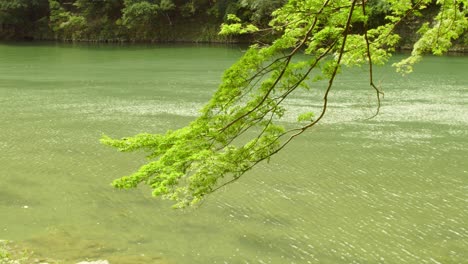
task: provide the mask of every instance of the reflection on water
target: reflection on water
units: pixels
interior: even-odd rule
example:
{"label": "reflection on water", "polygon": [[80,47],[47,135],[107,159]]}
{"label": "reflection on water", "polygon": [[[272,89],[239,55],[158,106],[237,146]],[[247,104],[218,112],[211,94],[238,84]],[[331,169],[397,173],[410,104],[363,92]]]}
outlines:
{"label": "reflection on water", "polygon": [[[176,211],[170,209],[170,204],[152,198],[145,187],[130,191],[113,190],[108,184],[115,178],[131,172],[145,161],[143,153],[121,154],[100,145],[98,140],[103,132],[115,137],[132,135],[142,131],[159,132],[180,127],[193,119],[215,89],[224,69],[242,54],[235,48],[194,46],[156,47],[81,46],[43,45],[36,46],[0,45],[0,238],[21,241],[42,256],[54,257],[69,262],[86,259],[109,259],[111,263],[464,263],[468,257],[467,203],[468,171],[466,160],[468,145],[468,92],[465,71],[468,61],[466,57],[430,57],[417,67],[415,74],[402,79],[387,68],[380,69],[377,75],[386,93],[380,115],[376,119],[366,120],[375,110],[375,95],[367,85],[365,70],[353,70],[338,79],[331,96],[331,109],[323,123],[295,141],[268,164],[261,164],[238,182],[212,195],[200,208]],[[319,90],[299,95],[286,102],[294,114],[286,117],[285,122],[293,121],[295,115],[319,107]]]}

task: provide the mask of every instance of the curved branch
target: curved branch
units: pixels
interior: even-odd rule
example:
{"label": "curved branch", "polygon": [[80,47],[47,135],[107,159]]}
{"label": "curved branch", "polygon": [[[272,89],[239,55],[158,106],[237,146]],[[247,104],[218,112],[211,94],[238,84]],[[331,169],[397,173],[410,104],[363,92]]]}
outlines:
{"label": "curved branch", "polygon": [[283,68],[279,75],[264,96],[260,102],[254,107],[246,113],[238,117],[219,130],[219,132],[224,132],[228,128],[234,124],[252,113],[262,105],[276,86],[279,82],[284,74],[292,58],[306,42],[312,32],[317,24],[318,20],[318,16],[322,13],[326,6],[329,4],[330,0],[327,0],[319,11],[312,24],[307,31],[304,37],[300,43],[288,54],[286,59],[286,63]]}
{"label": "curved branch", "polygon": [[[378,115],[380,111],[381,105],[381,100],[380,95],[384,96],[384,93],[379,89],[375,86],[373,79],[373,65],[370,47],[370,44],[368,36],[368,27],[367,18],[364,22],[364,36],[366,44],[366,54],[368,59],[369,65],[369,81],[370,85],[376,92],[377,102],[378,102],[377,106],[376,113],[368,119],[371,119]],[[365,4],[365,0],[362,0],[363,5],[362,6],[362,11],[364,16],[366,16]]]}
{"label": "curved branch", "polygon": [[[338,59],[331,76],[323,99],[323,106],[322,111],[320,115],[316,120],[309,124],[299,129],[300,131],[293,135],[287,140],[277,149],[268,155],[257,160],[250,166],[242,171],[238,176],[231,180],[222,184],[219,186],[211,190],[210,193],[212,193],[233,182],[237,180],[246,172],[255,166],[262,161],[272,156],[277,153],[281,150],[295,138],[311,127],[318,123],[323,117],[327,109],[328,103],[328,96],[339,68],[344,51],[353,13],[354,13],[354,8],[358,0],[353,0],[350,9],[344,32],[343,33],[343,41],[339,53]],[[285,133],[282,134],[285,135]]]}

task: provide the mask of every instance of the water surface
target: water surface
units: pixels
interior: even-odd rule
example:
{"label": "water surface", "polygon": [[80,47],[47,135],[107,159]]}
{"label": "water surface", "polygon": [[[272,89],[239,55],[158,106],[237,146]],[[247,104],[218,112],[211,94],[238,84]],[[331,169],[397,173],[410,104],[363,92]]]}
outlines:
{"label": "water surface", "polygon": [[[156,133],[181,127],[192,120],[217,87],[223,70],[243,54],[241,48],[212,46],[121,46],[34,44],[0,44],[0,238],[22,242],[40,255],[52,257],[71,263],[85,259],[110,259],[112,263],[468,263],[468,206],[467,202],[468,172],[468,101],[467,56],[428,57],[415,68],[415,74],[402,78],[389,67],[380,68],[375,76],[386,92],[381,114],[374,119],[366,120],[375,110],[374,92],[367,85],[365,69],[351,69],[339,77],[331,95],[331,108],[323,123],[299,138],[267,164],[261,164],[236,183],[210,196],[200,208],[181,211],[172,210],[169,203],[152,198],[147,188],[125,191],[113,190],[109,184],[113,179],[132,172],[145,161],[143,153],[123,154],[99,144],[98,140],[103,133],[116,137],[132,135],[143,131]],[[296,95],[287,103],[295,114],[317,109],[323,88],[318,87],[309,94]],[[293,121],[292,114],[285,121]]]}

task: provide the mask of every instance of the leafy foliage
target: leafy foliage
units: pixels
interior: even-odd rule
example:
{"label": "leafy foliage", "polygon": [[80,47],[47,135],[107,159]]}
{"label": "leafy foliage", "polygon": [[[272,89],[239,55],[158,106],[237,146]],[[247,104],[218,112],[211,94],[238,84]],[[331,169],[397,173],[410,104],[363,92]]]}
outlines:
{"label": "leafy foliage", "polygon": [[10,37],[9,35],[16,35],[23,36],[33,31],[39,31],[38,28],[47,24],[42,22],[46,19],[48,8],[48,4],[47,0],[0,0],[0,38],[5,36]]}
{"label": "leafy foliage", "polygon": [[[27,36],[41,38],[53,33],[55,39],[118,40],[151,40],[162,39],[158,34],[170,35],[175,31],[183,31],[194,24],[201,29],[213,28],[212,26],[227,22],[232,25],[222,33],[231,34],[236,33],[236,26],[239,33],[250,34],[254,33],[256,37],[265,35],[265,40],[270,40],[275,34],[271,35],[269,31],[257,30],[259,28],[265,28],[276,10],[285,4],[287,0],[192,0],[188,1],[178,0],[32,0],[0,0],[0,38],[4,35],[8,35],[20,37]],[[419,11],[426,7],[445,10],[433,23],[441,22],[444,28],[456,17],[463,14],[466,6],[463,1],[455,1],[441,0],[437,1],[421,0],[406,1],[384,0],[367,0],[366,6],[368,28],[376,28],[401,17],[409,17],[415,15],[421,15]],[[439,36],[441,32],[437,31],[432,34],[440,38],[440,47],[443,52],[446,41],[441,41],[447,36],[450,40],[459,35],[451,33]],[[228,21],[233,16],[240,18],[244,23],[232,23]],[[352,29],[362,31],[362,25],[353,21]],[[210,38],[216,38],[223,39],[210,33]],[[395,22],[397,26],[405,23]],[[428,25],[431,29],[434,24]],[[463,27],[463,24],[455,27]]]}
{"label": "leafy foliage", "polygon": [[398,63],[394,64],[397,68],[399,72],[406,73],[410,73],[412,70],[412,65],[421,60],[423,54],[429,52],[436,55],[440,55],[448,51],[452,44],[452,41],[459,38],[465,32],[468,27],[467,11],[468,1],[465,0],[449,1],[438,0],[437,2],[440,6],[440,11],[435,17],[431,26],[429,23],[425,23],[418,32],[422,36],[415,44],[410,57]]}
{"label": "leafy foliage", "polygon": [[79,39],[83,34],[86,25],[86,21],[84,17],[76,15],[70,12],[65,10],[60,4],[60,3],[54,0],[49,0],[50,10],[51,10],[50,15],[50,24],[54,31],[65,35],[72,39]]}
{"label": "leafy foliage", "polygon": [[130,29],[137,29],[141,28],[150,27],[154,22],[154,18],[156,18],[158,14],[159,9],[159,5],[145,1],[125,0],[125,7],[123,10],[123,15],[122,17],[123,25],[127,26]]}
{"label": "leafy foliage", "polygon": [[[236,14],[244,20],[264,25],[271,17],[271,12],[280,7],[286,0],[262,1],[238,0],[194,0],[188,1],[176,0],[43,0],[0,0],[0,38],[6,33],[19,37],[27,33],[31,34],[39,32],[53,33],[55,39],[76,40],[110,40],[114,39],[125,40],[155,40],[159,31],[169,35],[172,31],[172,26],[180,26],[174,30],[184,31],[180,27],[189,27],[195,22],[200,29],[214,28],[211,25],[220,25],[228,14]],[[214,34],[214,38],[221,38]]]}
{"label": "leafy foliage", "polygon": [[[368,65],[370,87],[375,90],[379,106],[381,92],[373,83],[372,68],[375,63],[386,63],[399,39],[394,32],[396,25],[410,14],[424,8],[431,1],[422,0],[415,4],[409,1],[388,0],[389,13],[385,24],[375,28],[368,28],[368,8],[366,1],[356,0],[291,0],[273,14],[269,30],[281,34],[271,45],[252,45],[242,58],[225,72],[220,86],[207,105],[203,108],[200,116],[184,128],[159,135],[143,134],[121,139],[113,139],[105,135],[100,142],[124,152],[141,150],[148,151],[149,163],[141,167],[137,172],[114,181],[113,185],[118,188],[133,188],[142,183],[149,185],[153,190],[153,195],[176,201],[175,207],[183,207],[196,204],[207,195],[236,180],[258,163],[268,159],[281,150],[296,137],[319,122],[325,114],[328,106],[328,97],[336,76],[344,65],[357,66]],[[466,0],[458,1],[455,6],[442,3],[440,14],[436,17],[437,24],[430,28],[425,28],[411,58],[397,65],[404,66],[413,63],[412,58],[427,50],[437,53],[447,50],[450,41],[466,30]],[[319,79],[329,80],[324,88],[322,111],[316,114],[308,113],[299,115],[296,128],[285,128],[279,121],[288,110],[283,106],[288,97],[301,89],[311,89]],[[241,21],[235,16],[228,16],[230,24],[223,26],[221,33],[243,33],[259,29]],[[300,54],[305,54],[303,61],[292,59]],[[362,25],[362,30],[354,30],[354,25]]]}
{"label": "leafy foliage", "polygon": [[250,21],[257,24],[262,24],[270,18],[270,14],[274,11],[279,8],[287,2],[284,0],[239,0],[239,6],[244,10],[244,16]]}

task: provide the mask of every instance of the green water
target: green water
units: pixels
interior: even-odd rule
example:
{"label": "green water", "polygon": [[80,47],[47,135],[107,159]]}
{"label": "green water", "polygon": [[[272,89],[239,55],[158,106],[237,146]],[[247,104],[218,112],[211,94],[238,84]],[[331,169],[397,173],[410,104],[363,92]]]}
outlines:
{"label": "green water", "polygon": [[[193,46],[113,46],[0,44],[0,238],[13,240],[34,250],[39,257],[50,257],[72,263],[87,259],[108,259],[113,263],[468,263],[468,57],[429,57],[416,67],[414,74],[403,78],[395,74],[391,68],[380,68],[375,76],[386,92],[380,116],[366,121],[373,112],[375,104],[374,94],[365,81],[365,69],[350,70],[338,79],[331,97],[331,108],[323,123],[301,137],[267,164],[261,164],[238,182],[210,196],[200,208],[182,211],[172,210],[169,203],[152,198],[146,188],[129,191],[113,190],[109,184],[114,178],[130,173],[146,161],[142,153],[123,154],[99,144],[98,140],[103,133],[116,137],[132,135],[142,131],[159,132],[180,127],[192,120],[216,88],[223,70],[243,54],[240,48]],[[297,95],[286,103],[295,114],[318,107],[321,87],[309,94]]]}

